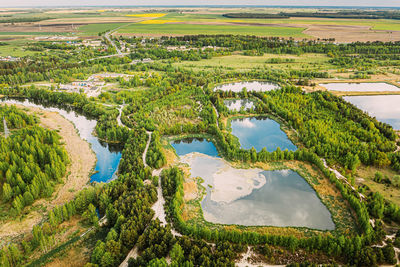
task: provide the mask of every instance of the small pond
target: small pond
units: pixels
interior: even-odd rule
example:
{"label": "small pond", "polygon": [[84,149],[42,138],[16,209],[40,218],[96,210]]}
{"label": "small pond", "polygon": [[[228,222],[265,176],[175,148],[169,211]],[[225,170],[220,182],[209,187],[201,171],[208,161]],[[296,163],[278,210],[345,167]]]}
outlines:
{"label": "small pond", "polygon": [[203,138],[184,138],[186,139],[175,140],[171,142],[172,147],[174,148],[178,156],[183,156],[190,153],[195,152],[196,152],[211,156],[216,157],[218,156],[218,152],[214,144],[210,141],[208,141]]}
{"label": "small pond", "polygon": [[286,134],[286,133],[281,130],[280,124],[273,120],[267,118],[261,117],[252,117],[250,118],[233,119],[231,122],[232,134],[238,137],[240,143],[242,148],[246,149],[250,149],[253,147],[258,151],[262,150],[265,147],[269,152],[273,152],[279,147],[282,151],[286,149],[290,151],[295,151],[297,148],[291,141]]}
{"label": "small pond", "polygon": [[203,213],[205,220],[214,223],[253,226],[305,227],[322,230],[331,230],[335,229],[330,212],[320,200],[312,187],[296,172],[289,170],[266,171],[261,169],[235,169],[229,163],[222,159],[198,153],[190,153],[181,157],[181,161],[189,165],[192,177],[201,177],[204,181],[202,185],[206,188],[206,194],[201,203]]}
{"label": "small pond", "polygon": [[243,106],[244,110],[248,110],[254,108],[255,106],[253,101],[248,99],[226,99],[228,100],[224,100],[224,103],[230,111],[240,111]]}
{"label": "small pond", "polygon": [[400,95],[377,95],[373,96],[354,96],[342,97],[347,101],[353,104],[362,110],[366,112],[371,116],[382,122],[386,123],[392,126],[396,130],[400,130]]}
{"label": "small pond", "polygon": [[112,145],[100,141],[97,137],[93,135],[97,121],[92,119],[90,119],[73,111],[68,111],[61,108],[44,106],[40,104],[36,104],[28,100],[5,99],[1,99],[0,102],[8,104],[17,104],[29,107],[33,107],[48,111],[57,112],[75,125],[81,138],[87,141],[96,155],[97,161],[95,168],[95,172],[91,177],[91,181],[100,182],[108,182],[117,176],[115,176],[121,157],[122,146]]}
{"label": "small pond", "polygon": [[225,91],[240,92],[245,88],[249,91],[261,92],[275,90],[280,88],[278,85],[270,82],[254,81],[250,81],[248,82],[242,82],[230,83],[217,86],[214,89],[214,91],[220,90]]}
{"label": "small pond", "polygon": [[394,85],[386,83],[380,82],[376,82],[378,83],[333,83],[319,84],[324,87],[329,91],[358,92],[364,92],[362,91],[368,92],[389,91],[400,91],[400,88]]}

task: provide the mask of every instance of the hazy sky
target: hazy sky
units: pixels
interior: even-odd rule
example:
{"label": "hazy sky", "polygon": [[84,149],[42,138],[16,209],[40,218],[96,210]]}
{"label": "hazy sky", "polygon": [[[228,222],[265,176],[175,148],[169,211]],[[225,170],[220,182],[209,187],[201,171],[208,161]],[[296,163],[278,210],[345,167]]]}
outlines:
{"label": "hazy sky", "polygon": [[379,6],[383,7],[387,6],[392,7],[400,7],[400,0],[246,0],[199,0],[195,1],[175,0],[112,0],[114,1],[106,0],[0,0],[0,7],[13,6],[74,6],[107,5],[114,5],[112,6],[121,5],[297,5],[332,6]]}

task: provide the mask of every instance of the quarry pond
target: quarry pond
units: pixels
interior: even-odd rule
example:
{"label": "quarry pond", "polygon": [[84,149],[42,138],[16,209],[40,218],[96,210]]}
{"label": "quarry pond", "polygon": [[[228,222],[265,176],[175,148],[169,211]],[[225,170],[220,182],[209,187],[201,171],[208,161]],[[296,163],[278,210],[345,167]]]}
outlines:
{"label": "quarry pond", "polygon": [[368,82],[364,83],[332,83],[320,84],[321,86],[326,88],[328,91],[355,92],[369,92],[400,91],[400,87],[387,83],[381,82],[374,83],[372,82]]}
{"label": "quarry pond", "polygon": [[380,121],[388,124],[392,126],[396,130],[400,130],[400,95],[376,95],[372,96],[351,96],[343,97],[344,100],[353,104],[373,117]]}
{"label": "quarry pond", "polygon": [[33,107],[48,111],[57,112],[65,118],[73,123],[81,138],[85,140],[89,143],[97,158],[97,162],[94,170],[94,174],[90,177],[92,182],[107,182],[111,180],[115,177],[121,157],[122,147],[115,145],[111,145],[103,142],[93,135],[97,122],[96,120],[88,118],[73,111],[68,111],[58,107],[46,106],[26,100],[8,99],[2,99],[0,103],[11,104],[16,104],[28,107]]}
{"label": "quarry pond", "polygon": [[257,151],[261,151],[265,147],[269,152],[273,152],[279,147],[282,151],[286,149],[290,151],[295,151],[297,148],[288,137],[285,132],[282,131],[279,123],[271,119],[263,117],[251,117],[249,118],[243,118],[233,119],[231,122],[232,134],[238,138],[242,148],[247,149],[251,149],[253,146]]}
{"label": "quarry pond", "polygon": [[280,88],[278,85],[270,82],[260,81],[249,81],[247,82],[240,82],[223,84],[215,87],[214,91],[222,90],[223,91],[242,92],[243,88],[246,88],[247,91],[260,92],[275,90]]}
{"label": "quarry pond", "polygon": [[[229,162],[215,155],[213,143],[205,140],[195,140],[191,139],[177,144],[175,140],[171,143],[180,158],[180,162],[188,165],[191,177],[200,177],[206,193],[201,203],[204,219],[209,222],[223,224],[233,224],[247,226],[254,226],[305,227],[322,230],[331,230],[335,229],[330,212],[318,197],[314,189],[309,185],[305,179],[296,172],[288,169],[267,171],[259,168],[241,169],[234,168]],[[181,149],[182,143],[186,146],[185,150]],[[193,140],[192,148],[189,142]],[[202,147],[198,144],[203,142]]]}

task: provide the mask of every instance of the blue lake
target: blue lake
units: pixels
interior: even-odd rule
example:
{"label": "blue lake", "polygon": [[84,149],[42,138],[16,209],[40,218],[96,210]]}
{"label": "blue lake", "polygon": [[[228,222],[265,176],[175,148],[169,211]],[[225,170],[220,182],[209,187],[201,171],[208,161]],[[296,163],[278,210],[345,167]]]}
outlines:
{"label": "blue lake", "polygon": [[265,147],[267,151],[271,152],[275,151],[278,147],[282,150],[288,149],[290,151],[295,151],[297,148],[291,141],[288,137],[285,132],[280,129],[280,124],[273,120],[267,118],[257,117],[253,117],[251,118],[233,119],[231,122],[232,134],[238,137],[240,144],[243,149],[251,149],[253,146],[257,151],[261,151]]}
{"label": "blue lake", "polygon": [[329,211],[318,197],[314,189],[307,183],[305,179],[296,172],[289,170],[266,171],[261,169],[236,169],[223,159],[195,153],[186,155],[181,157],[181,162],[188,164],[190,168],[191,177],[201,177],[203,186],[206,190],[206,194],[201,202],[202,211],[205,220],[213,223],[242,225],[247,226],[254,226],[305,227],[323,230],[332,230],[336,228]]}
{"label": "blue lake", "polygon": [[174,148],[178,156],[183,156],[190,153],[196,152],[211,156],[216,157],[218,156],[218,152],[214,144],[210,141],[208,141],[202,138],[184,138],[186,139],[175,140],[171,142],[172,147]]}
{"label": "blue lake", "polygon": [[400,130],[400,95],[376,95],[372,96],[349,96],[343,97],[343,99],[353,104],[362,110],[366,112],[371,116],[382,122],[386,123],[392,126],[396,130]]}
{"label": "blue lake", "polygon": [[85,140],[89,143],[97,158],[97,162],[94,170],[95,172],[91,177],[91,181],[98,182],[108,182],[115,177],[122,154],[121,155],[122,147],[115,145],[110,145],[104,142],[101,142],[97,137],[93,135],[97,122],[96,120],[88,119],[88,118],[73,111],[69,111],[55,107],[48,107],[25,100],[8,99],[4,101],[4,99],[0,102],[8,104],[17,104],[29,107],[36,107],[48,111],[57,112],[65,118],[73,123],[81,138]]}

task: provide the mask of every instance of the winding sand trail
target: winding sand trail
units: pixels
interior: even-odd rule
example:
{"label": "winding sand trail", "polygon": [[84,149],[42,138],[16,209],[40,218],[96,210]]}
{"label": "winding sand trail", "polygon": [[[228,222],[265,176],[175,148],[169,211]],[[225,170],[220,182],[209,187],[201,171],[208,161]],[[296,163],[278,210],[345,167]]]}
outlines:
{"label": "winding sand trail", "polygon": [[[45,111],[39,108],[30,108],[19,105],[15,105],[31,114],[36,114],[40,119],[40,126],[53,130],[57,130],[62,139],[65,144],[65,148],[68,154],[70,161],[66,174],[66,178],[64,178],[64,183],[57,186],[51,199],[41,199],[34,202],[33,206],[44,205],[48,210],[57,205],[61,205],[74,198],[75,194],[87,185],[89,181],[89,175],[96,162],[96,157],[94,153],[87,142],[80,137],[72,122],[69,121],[56,112]],[[0,224],[0,240],[2,240],[20,235],[31,231],[34,225],[38,224],[43,219],[43,213],[38,211],[32,211],[25,216],[22,220],[15,220]]]}
{"label": "winding sand trail", "polygon": [[146,131],[147,135],[149,136],[148,141],[147,143],[144,151],[142,157],[144,165],[144,167],[148,167],[146,160],[147,153],[149,146],[151,142],[152,132],[148,131]]}
{"label": "winding sand trail", "polygon": [[124,125],[121,120],[122,112],[123,108],[127,105],[125,104],[123,104],[119,106],[118,111],[119,109],[119,114],[117,118],[118,127],[119,126],[124,127],[128,127]]}

